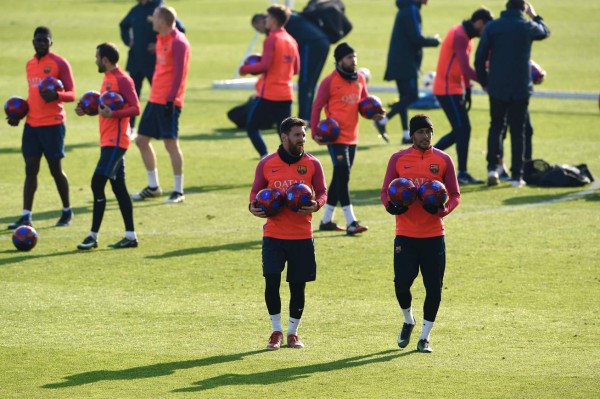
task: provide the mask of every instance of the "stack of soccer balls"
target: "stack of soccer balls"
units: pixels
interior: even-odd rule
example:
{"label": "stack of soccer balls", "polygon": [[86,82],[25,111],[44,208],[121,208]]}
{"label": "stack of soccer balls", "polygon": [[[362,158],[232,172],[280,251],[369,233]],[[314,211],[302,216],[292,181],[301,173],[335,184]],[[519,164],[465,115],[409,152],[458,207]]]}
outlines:
{"label": "stack of soccer balls", "polygon": [[296,183],[288,187],[285,194],[274,188],[266,188],[258,192],[255,199],[253,201],[253,207],[260,208],[265,213],[267,217],[271,217],[277,215],[283,210],[285,206],[292,211],[297,212],[304,206],[310,206],[314,196],[312,190],[308,185],[301,183]]}

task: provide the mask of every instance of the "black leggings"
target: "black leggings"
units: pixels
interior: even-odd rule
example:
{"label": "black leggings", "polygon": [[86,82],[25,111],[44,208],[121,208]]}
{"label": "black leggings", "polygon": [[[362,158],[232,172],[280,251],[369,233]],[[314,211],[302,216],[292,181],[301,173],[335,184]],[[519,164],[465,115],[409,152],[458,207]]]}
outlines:
{"label": "black leggings", "polygon": [[[116,179],[110,179],[112,189],[117,199],[124,222],[126,231],[134,231],[133,210],[133,205],[126,186],[125,181],[121,176],[117,175]],[[97,233],[100,229],[106,205],[105,187],[108,177],[98,173],[95,173],[92,178],[92,188],[94,200],[93,207],[93,212],[92,231]]]}
{"label": "black leggings", "polygon": [[[272,315],[281,313],[281,300],[279,292],[281,281],[281,274],[272,274],[265,276],[266,287],[265,288],[265,300],[269,314]],[[305,301],[305,282],[296,283],[289,282],[290,295],[289,312],[290,317],[297,319],[301,319],[303,313]]]}

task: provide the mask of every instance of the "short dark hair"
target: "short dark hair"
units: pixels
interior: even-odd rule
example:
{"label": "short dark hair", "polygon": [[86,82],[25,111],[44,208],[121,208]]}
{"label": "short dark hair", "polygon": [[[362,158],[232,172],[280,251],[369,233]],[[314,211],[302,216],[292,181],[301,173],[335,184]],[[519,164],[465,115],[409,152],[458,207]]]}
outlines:
{"label": "short dark hair", "polygon": [[96,47],[98,54],[100,58],[106,57],[112,64],[117,64],[119,57],[119,52],[115,44],[107,42],[100,44]]}
{"label": "short dark hair", "polygon": [[289,134],[294,126],[305,127],[307,126],[307,122],[303,119],[295,117],[289,117],[285,119],[281,122],[280,129],[280,133]]}
{"label": "short dark hair", "polygon": [[274,17],[278,22],[280,26],[284,26],[287,22],[291,16],[291,12],[289,8],[282,4],[275,4],[267,8],[267,13]]}
{"label": "short dark hair", "polygon": [[34,36],[35,38],[35,36],[40,34],[49,36],[51,39],[52,35],[51,31],[48,27],[44,26],[39,26],[35,29],[33,37]]}
{"label": "short dark hair", "polygon": [[478,8],[472,15],[470,21],[474,23],[478,20],[483,20],[485,24],[486,23],[494,19],[494,16],[492,12],[487,8],[482,6],[483,7]]}
{"label": "short dark hair", "polygon": [[251,22],[252,26],[253,26],[260,21],[262,21],[266,18],[266,14],[264,13],[257,13],[252,16]]}
{"label": "short dark hair", "polygon": [[522,11],[525,11],[526,7],[526,3],[525,0],[508,0],[506,4],[506,8],[508,9],[512,8],[513,9],[518,9]]}

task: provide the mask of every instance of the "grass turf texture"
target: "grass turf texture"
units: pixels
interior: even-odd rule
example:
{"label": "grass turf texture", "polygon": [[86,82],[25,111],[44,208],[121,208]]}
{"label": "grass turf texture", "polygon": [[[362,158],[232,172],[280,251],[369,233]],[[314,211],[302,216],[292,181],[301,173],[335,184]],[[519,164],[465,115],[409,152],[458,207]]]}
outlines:
{"label": "grass turf texture", "polygon": [[[598,364],[599,206],[598,191],[572,200],[550,203],[585,189],[499,188],[465,187],[461,206],[446,219],[448,260],[442,306],[432,336],[433,356],[414,352],[422,318],[423,286],[417,278],[413,294],[418,325],[409,348],[398,351],[396,341],[402,320],[393,292],[392,259],[393,221],[377,200],[388,157],[400,147],[399,121],[391,121],[392,146],[383,144],[368,121],[361,120],[361,141],[350,185],[357,216],[371,229],[359,238],[333,233],[316,233],[319,279],[308,285],[306,309],[300,334],[307,346],[304,350],[263,351],[270,329],[263,298],[260,265],[261,221],[247,213],[248,194],[257,158],[244,132],[232,130],[224,112],[246,99],[250,92],[211,90],[213,79],[230,78],[252,34],[248,21],[251,14],[263,10],[269,1],[220,1],[172,1],[186,25],[193,50],[186,105],[181,122],[181,140],[185,157],[186,203],[169,207],[156,200],[135,204],[135,220],[141,243],[138,249],[115,251],[106,246],[122,237],[122,223],[115,199],[107,186],[108,205],[97,250],[82,254],[74,248],[90,230],[92,199],[89,183],[98,155],[97,119],[76,116],[68,104],[67,156],[63,163],[70,180],[75,219],[69,228],[52,228],[59,216],[60,201],[46,165],[42,165],[34,208],[34,224],[41,238],[30,254],[13,250],[9,231],[0,232],[0,398],[215,398],[270,397],[287,393],[304,398],[336,397],[495,398],[588,398],[600,394]],[[24,63],[32,54],[31,37],[35,26],[45,24],[53,29],[56,51],[72,62],[78,94],[100,87],[101,77],[94,64],[95,45],[104,40],[119,43],[125,64],[125,50],[118,37],[118,22],[134,2],[104,1],[21,1],[6,8],[0,33],[1,66],[0,98],[26,94]],[[534,45],[533,58],[550,73],[540,90],[597,91],[600,55],[589,46],[600,31],[596,18],[600,4],[579,1],[557,3],[547,0],[533,3],[553,31],[551,39]],[[531,114],[535,130],[534,155],[553,163],[586,163],[600,177],[599,145],[594,127],[599,120],[596,101],[532,99]],[[360,65],[371,68],[374,84],[381,84],[395,8],[390,0],[347,0],[347,11],[356,28],[347,39],[358,51]],[[2,210],[0,221],[5,226],[19,214],[24,170],[19,148],[21,129],[1,125],[0,134]],[[445,34],[449,27],[468,16],[481,2],[463,0],[454,2],[433,1],[422,10],[425,32]],[[471,114],[470,173],[484,178],[488,110],[486,97],[476,96]],[[146,180],[138,150],[133,146],[127,156],[128,185],[131,192],[144,187]],[[172,180],[168,157],[159,142],[156,146],[163,189],[171,190]],[[328,181],[332,171],[326,151],[309,140],[306,148],[322,160]],[[441,110],[430,111],[439,138],[450,128]],[[423,70],[434,70],[438,50],[426,49]],[[485,3],[498,15],[506,1],[492,1]],[[278,139],[272,131],[265,135],[271,152]],[[287,318],[287,288],[282,286],[283,315]],[[380,96],[387,103],[395,97],[387,93]]]}

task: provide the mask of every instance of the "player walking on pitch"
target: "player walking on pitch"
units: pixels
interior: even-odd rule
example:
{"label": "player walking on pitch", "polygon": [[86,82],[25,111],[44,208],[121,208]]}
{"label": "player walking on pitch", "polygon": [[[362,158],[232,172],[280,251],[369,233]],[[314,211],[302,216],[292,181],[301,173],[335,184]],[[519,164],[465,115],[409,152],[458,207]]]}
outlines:
{"label": "player walking on pitch", "polygon": [[[53,42],[50,29],[41,25],[34,30],[33,44],[36,54],[26,63],[26,74],[28,85],[28,100],[29,110],[22,135],[22,152],[25,162],[25,179],[23,193],[23,209],[22,216],[14,223],[8,225],[8,229],[14,229],[22,225],[31,225],[34,196],[38,185],[38,176],[42,154],[46,158],[51,173],[55,182],[63,206],[61,216],[55,226],[66,226],[70,225],[73,215],[70,205],[68,179],[62,168],[62,158],[64,158],[64,140],[66,132],[66,113],[62,102],[73,102],[75,98],[75,90],[74,81],[70,65],[66,59],[50,51]],[[40,93],[38,86],[46,77],[53,77],[59,79],[64,85],[64,91],[46,90]],[[19,120],[7,118],[8,125],[15,126],[19,125]]]}
{"label": "player walking on pitch", "polygon": [[[129,129],[129,118],[140,113],[140,107],[133,80],[118,67],[119,53],[115,45],[110,43],[102,43],[96,47],[96,64],[99,72],[105,74],[101,88],[101,92],[111,91],[118,92],[123,97],[125,104],[123,109],[113,111],[107,106],[100,104],[99,109],[99,123],[101,154],[93,175],[91,184],[94,200],[92,225],[90,234],[76,247],[81,250],[89,250],[98,246],[98,235],[106,206],[105,187],[108,180],[117,199],[125,226],[125,236],[122,240],[110,246],[117,249],[138,247],[138,243],[134,227],[132,202],[125,183],[125,163],[124,156],[130,144]],[[74,111],[80,116],[85,115],[79,104]]]}
{"label": "player walking on pitch", "polygon": [[[380,198],[388,213],[396,216],[396,236],[394,242],[394,282],[396,296],[404,317],[404,323],[398,338],[399,348],[405,348],[408,344],[417,319],[413,316],[411,287],[420,270],[422,275],[426,293],[423,309],[423,329],[417,345],[417,351],[424,353],[431,353],[430,332],[434,324],[441,300],[443,279],[446,263],[446,259],[443,218],[455,209],[460,204],[460,191],[453,163],[449,155],[442,151],[432,147],[433,125],[428,116],[419,113],[410,120],[410,136],[413,141],[413,146],[395,153],[390,158],[383,183]],[[448,202],[440,208],[429,204],[422,206],[415,202],[409,206],[396,206],[387,200],[387,190],[391,181],[399,177],[411,179],[417,187],[429,180],[440,180],[446,187],[449,197]]]}
{"label": "player walking on pitch", "polygon": [[162,139],[170,157],[174,175],[174,189],[166,203],[180,203],[184,201],[183,176],[183,154],[178,141],[179,119],[184,102],[185,89],[191,51],[189,43],[184,34],[175,28],[176,12],[172,7],[161,6],[155,9],[153,16],[153,29],[158,33],[156,45],[156,63],[149,100],[141,118],[136,144],[140,150],[148,176],[148,186],[141,191],[133,195],[133,200],[138,201],[153,197],[158,197],[163,193],[159,184],[156,155],[150,139]]}
{"label": "player walking on pitch", "polygon": [[[273,330],[267,345],[267,350],[275,350],[280,348],[283,338],[283,328],[281,318],[281,300],[279,292],[282,272],[287,261],[287,273],[286,280],[289,284],[290,293],[289,312],[289,321],[287,333],[287,346],[293,348],[304,348],[303,344],[298,337],[298,329],[305,305],[305,283],[316,279],[316,261],[311,221],[313,213],[317,211],[324,205],[327,198],[327,191],[322,166],[318,159],[304,152],[306,121],[291,117],[284,120],[280,127],[280,138],[282,143],[276,152],[265,157],[258,163],[250,195],[249,211],[256,217],[267,218],[267,221],[263,228],[262,265],[265,282],[265,299]],[[268,218],[260,208],[251,205],[258,192],[265,188],[273,188],[285,193],[286,189],[295,183],[302,183],[312,187],[315,197],[310,206],[304,206],[297,213],[285,207],[279,214]]]}

